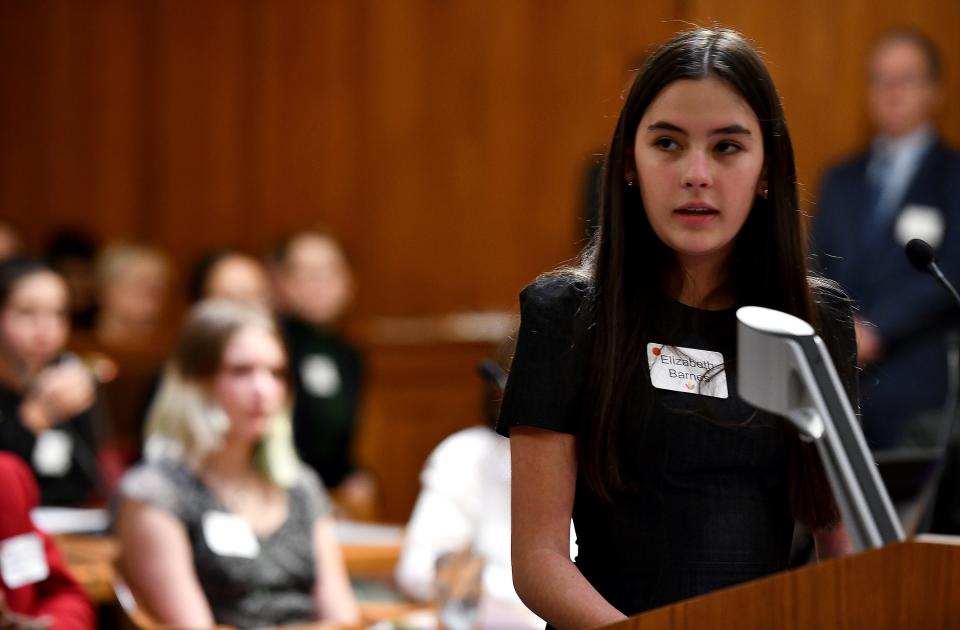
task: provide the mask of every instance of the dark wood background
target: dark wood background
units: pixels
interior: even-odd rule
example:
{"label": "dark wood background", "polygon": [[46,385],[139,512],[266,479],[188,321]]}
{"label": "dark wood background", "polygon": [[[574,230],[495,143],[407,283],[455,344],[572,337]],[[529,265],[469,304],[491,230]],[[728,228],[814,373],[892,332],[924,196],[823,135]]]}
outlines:
{"label": "dark wood background", "polygon": [[[807,2],[734,0],[296,0],[283,1],[221,0],[6,0],[0,4],[0,216],[20,230],[29,246],[40,247],[55,227],[80,226],[104,241],[121,236],[151,240],[168,251],[182,270],[204,249],[229,243],[260,251],[282,234],[305,225],[323,224],[340,234],[355,264],[360,288],[352,318],[359,323],[382,316],[424,316],[475,309],[511,309],[518,290],[538,274],[575,255],[583,229],[578,222],[584,169],[610,135],[633,60],[688,23],[719,23],[742,30],[763,51],[783,96],[796,146],[807,206],[814,212],[816,181],[825,164],[864,144],[870,131],[863,110],[865,52],[882,27],[904,23],[925,28],[944,50],[948,94],[941,127],[948,138],[960,143],[960,4],[953,0],[811,0]],[[483,352],[467,346],[459,363],[444,351],[411,344],[402,354],[371,341],[371,400],[367,426],[425,426],[406,460],[381,468],[381,476],[402,478],[387,499],[386,516],[404,519],[416,489],[416,468],[439,437],[480,417],[472,361]],[[385,462],[382,427],[367,430],[367,458]],[[403,362],[415,362],[422,382],[405,381]],[[461,365],[459,386],[448,387],[451,364]]]}

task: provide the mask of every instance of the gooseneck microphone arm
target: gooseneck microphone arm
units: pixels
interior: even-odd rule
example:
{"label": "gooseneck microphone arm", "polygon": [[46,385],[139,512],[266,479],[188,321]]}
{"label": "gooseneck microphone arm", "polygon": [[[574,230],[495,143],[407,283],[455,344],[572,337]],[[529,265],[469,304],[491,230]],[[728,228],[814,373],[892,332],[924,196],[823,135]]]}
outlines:
{"label": "gooseneck microphone arm", "polygon": [[[948,451],[960,393],[960,331],[954,325],[947,336],[947,382],[948,388],[944,406],[940,432],[937,446],[946,452]],[[912,239],[905,245],[905,253],[910,263],[919,271],[931,274],[951,296],[960,313],[960,296],[954,286],[944,275],[936,263],[934,250],[928,243],[920,239]]]}
{"label": "gooseneck microphone arm", "polygon": [[[955,325],[947,335],[947,392],[943,410],[937,446],[942,452],[930,482],[934,491],[928,498],[928,503],[924,510],[926,515],[921,526],[928,526],[932,515],[932,509],[937,497],[936,490],[940,483],[950,452],[950,445],[960,393],[960,330]],[[955,305],[960,313],[960,296],[954,286],[944,275],[937,264],[933,248],[926,242],[920,239],[912,239],[905,245],[905,253],[910,263],[919,271],[928,273],[934,277],[953,299]]]}
{"label": "gooseneck microphone arm", "polygon": [[914,267],[920,271],[930,273],[947,291],[952,297],[959,310],[960,308],[960,295],[951,283],[944,275],[936,263],[934,252],[932,247],[926,242],[920,239],[912,239],[905,247],[905,252],[909,261]]}

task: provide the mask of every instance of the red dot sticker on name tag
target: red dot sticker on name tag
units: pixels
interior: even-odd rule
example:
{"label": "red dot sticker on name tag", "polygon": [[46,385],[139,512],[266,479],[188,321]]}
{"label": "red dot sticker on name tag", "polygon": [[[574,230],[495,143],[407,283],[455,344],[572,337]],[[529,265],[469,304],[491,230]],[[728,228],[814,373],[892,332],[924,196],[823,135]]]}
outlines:
{"label": "red dot sticker on name tag", "polygon": [[49,567],[46,560],[43,541],[37,533],[27,533],[0,541],[0,576],[7,588],[13,589],[43,581],[49,576]]}
{"label": "red dot sticker on name tag", "polygon": [[723,355],[719,352],[653,343],[647,343],[647,357],[652,386],[660,389],[727,399],[728,391]]}

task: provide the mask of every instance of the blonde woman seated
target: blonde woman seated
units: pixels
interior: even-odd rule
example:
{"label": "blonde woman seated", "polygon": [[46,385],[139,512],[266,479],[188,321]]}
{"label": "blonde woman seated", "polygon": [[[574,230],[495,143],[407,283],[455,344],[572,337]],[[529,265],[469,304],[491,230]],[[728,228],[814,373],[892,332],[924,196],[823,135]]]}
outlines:
{"label": "blonde woman seated", "polygon": [[276,328],[267,313],[237,303],[216,301],[201,303],[191,311],[148,418],[146,455],[147,463],[128,472],[121,482],[117,530],[122,545],[121,568],[140,605],[164,624],[196,628],[225,624],[241,627],[260,627],[324,620],[351,624],[360,620],[334,533],[330,501],[315,474],[297,460],[292,446],[285,353]]}

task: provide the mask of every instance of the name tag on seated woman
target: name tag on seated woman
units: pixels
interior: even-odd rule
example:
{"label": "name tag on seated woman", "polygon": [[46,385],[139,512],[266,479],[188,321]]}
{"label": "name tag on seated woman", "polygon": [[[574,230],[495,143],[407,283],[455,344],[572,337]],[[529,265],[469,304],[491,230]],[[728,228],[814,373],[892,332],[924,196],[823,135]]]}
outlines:
{"label": "name tag on seated woman", "polygon": [[217,511],[208,511],[202,515],[202,527],[205,541],[209,549],[216,554],[221,556],[236,557],[251,559],[257,557],[260,551],[260,546],[254,531],[249,523],[238,515]]}
{"label": "name tag on seated woman", "polygon": [[8,589],[13,589],[43,581],[49,576],[49,568],[46,558],[43,540],[36,533],[27,533],[0,541],[0,576]]}
{"label": "name tag on seated woman", "polygon": [[73,439],[71,435],[61,430],[48,430],[38,434],[32,454],[32,464],[38,474],[49,477],[63,477],[70,471],[73,449]]}
{"label": "name tag on seated woman", "polygon": [[727,382],[723,355],[719,352],[653,343],[647,343],[648,364],[650,371],[650,378],[653,386],[660,389],[723,398],[728,398]]}

